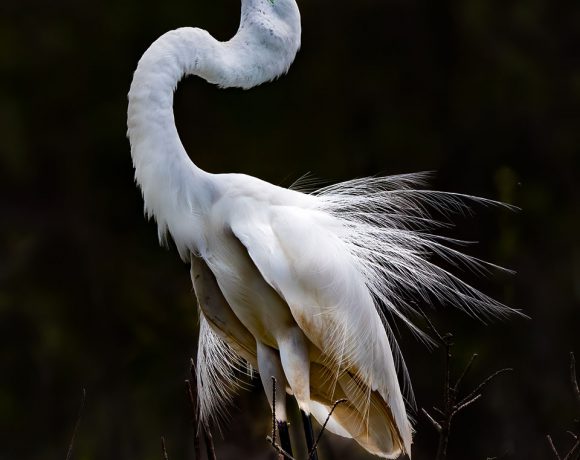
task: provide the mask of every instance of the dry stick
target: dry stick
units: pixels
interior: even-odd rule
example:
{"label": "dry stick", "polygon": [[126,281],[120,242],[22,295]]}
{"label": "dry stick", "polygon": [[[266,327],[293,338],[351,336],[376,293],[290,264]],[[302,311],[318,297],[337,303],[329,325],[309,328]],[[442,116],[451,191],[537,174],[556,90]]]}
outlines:
{"label": "dry stick", "polygon": [[[196,429],[199,424],[199,408],[197,402],[197,377],[194,359],[190,360],[191,365],[190,369],[191,379],[191,383],[190,387],[192,388],[191,397],[190,396],[194,409],[194,422],[196,425]],[[200,424],[203,432],[207,458],[209,460],[216,460],[215,449],[213,439],[209,425],[204,422]],[[199,438],[196,431],[197,443],[197,448],[199,453]],[[201,456],[198,456],[197,459],[201,459]]]}
{"label": "dry stick", "polygon": [[[577,379],[575,361],[575,356],[572,351],[570,354],[570,379],[575,398],[580,406],[580,391]],[[574,443],[563,459],[564,460],[580,460],[580,434],[576,434],[569,431],[568,432],[574,439]],[[558,460],[562,460],[556,448],[550,435],[546,436],[551,449]]]}
{"label": "dry stick", "polygon": [[193,419],[192,421],[194,432],[194,451],[196,460],[201,460],[200,448],[199,429],[199,422],[197,402],[197,398],[194,394],[190,380],[185,380],[186,388],[186,392],[188,396],[193,415]]}
{"label": "dry stick", "polygon": [[[450,380],[450,365],[452,356],[451,351],[453,335],[448,333],[444,337],[438,331],[425,313],[421,311],[422,315],[426,321],[430,330],[434,333],[440,344],[445,347],[444,383],[443,394],[443,410],[435,409],[444,417],[440,423],[435,421],[435,419],[429,415],[424,408],[423,411],[434,426],[439,434],[439,439],[436,457],[436,460],[442,460],[446,458],[447,447],[449,438],[452,414],[453,399],[457,390],[457,384],[453,389],[452,394]],[[472,358],[462,374],[461,380],[467,373],[474,358]]]}
{"label": "dry stick", "polygon": [[206,447],[206,451],[207,459],[210,460],[216,460],[215,447],[214,449],[213,437],[209,428],[206,424],[203,424],[204,434],[204,439]]}
{"label": "dry stick", "polygon": [[333,413],[338,406],[343,403],[347,402],[347,399],[338,399],[333,405],[326,419],[316,440],[309,453],[308,460],[310,460],[315,452],[324,432],[329,421]]}
{"label": "dry stick", "polygon": [[446,415],[441,426],[440,436],[438,446],[436,458],[437,460],[441,460],[446,458],[452,418],[451,412],[455,397],[455,393],[451,392],[450,376],[451,360],[452,356],[451,352],[452,342],[453,335],[448,333],[443,338],[443,342],[445,346],[445,367],[444,390],[444,411]]}
{"label": "dry stick", "polygon": [[[572,351],[570,354],[570,378],[573,391],[577,402],[580,409],[580,389],[578,383],[576,372],[576,367],[575,356]],[[575,440],[574,444],[564,459],[565,460],[576,460],[580,458],[580,436],[570,432]]]}
{"label": "dry stick", "polygon": [[451,349],[453,345],[453,336],[449,333],[443,336],[438,331],[426,315],[421,312],[430,329],[438,340],[445,348],[445,360],[443,398],[443,410],[434,407],[433,409],[442,417],[441,421],[435,420],[425,409],[421,409],[423,413],[439,434],[439,439],[436,457],[436,460],[442,460],[446,459],[452,419],[457,414],[478,400],[482,397],[481,391],[495,378],[500,374],[513,370],[508,368],[502,369],[494,373],[488,377],[476,387],[473,391],[463,398],[457,401],[460,388],[463,381],[471,369],[474,362],[478,355],[474,353],[453,386],[451,383],[451,360],[452,356]]}
{"label": "dry stick", "polygon": [[277,444],[273,443],[273,438],[272,440],[271,436],[267,436],[266,439],[278,453],[279,454],[279,458],[284,458],[288,460],[297,460],[285,451]]}
{"label": "dry stick", "polygon": [[561,460],[561,458],[550,435],[547,435],[546,437],[549,445],[555,456],[557,460]]}
{"label": "dry stick", "polygon": [[[436,457],[436,460],[442,460],[446,458],[446,454],[450,429],[451,417],[449,416],[451,406],[450,370],[452,339],[452,334],[448,334],[442,336],[424,312],[420,310],[423,317],[426,321],[429,328],[438,340],[440,344],[445,347],[444,387],[443,390],[443,411],[436,409],[443,415],[443,419],[441,423],[436,422],[433,417],[430,416],[425,409],[421,409],[427,416],[439,434],[439,439]],[[466,374],[468,369],[466,368],[463,374]]]}
{"label": "dry stick", "polygon": [[82,390],[82,395],[81,404],[79,409],[78,414],[73,431],[66,456],[66,460],[70,460],[72,455],[73,449],[74,444],[76,436],[80,423],[85,404],[86,398],[86,390],[84,387]]}
{"label": "dry stick", "polygon": [[169,460],[168,457],[167,451],[166,448],[165,439],[162,435],[161,439],[161,443],[163,458],[163,460]]}
{"label": "dry stick", "polygon": [[[201,460],[200,448],[199,429],[199,410],[197,402],[197,384],[193,389],[190,380],[185,380],[186,390],[193,416],[192,421],[194,433],[194,451],[196,460]],[[194,363],[192,358],[191,363],[190,373],[195,376],[195,368]]]}
{"label": "dry stick", "polygon": [[580,457],[580,442],[577,442],[568,453],[564,459],[565,460],[578,460]]}
{"label": "dry stick", "polygon": [[474,362],[478,357],[478,353],[474,353],[470,359],[470,360],[465,368],[463,372],[456,382],[454,389],[455,392],[458,392],[462,382],[467,375],[471,369]]}
{"label": "dry stick", "polygon": [[272,388],[272,436],[267,436],[266,439],[278,453],[278,460],[284,460],[285,458],[289,460],[295,460],[292,456],[282,449],[282,447],[277,443],[276,436],[277,428],[275,407],[276,405],[277,379],[273,376],[271,378],[273,383]]}
{"label": "dry stick", "polygon": [[441,425],[423,408],[422,407],[422,412],[426,417],[432,424],[438,433],[441,433],[442,429]]}
{"label": "dry stick", "polygon": [[276,387],[277,383],[276,378],[273,376],[271,377],[272,383],[273,392],[272,397],[272,444],[276,444],[277,440],[276,439],[277,428],[276,417]]}
{"label": "dry stick", "polygon": [[570,368],[570,376],[573,389],[577,402],[580,409],[580,390],[577,379],[575,361],[575,356],[573,352],[571,352],[570,355],[570,361],[571,359]]}

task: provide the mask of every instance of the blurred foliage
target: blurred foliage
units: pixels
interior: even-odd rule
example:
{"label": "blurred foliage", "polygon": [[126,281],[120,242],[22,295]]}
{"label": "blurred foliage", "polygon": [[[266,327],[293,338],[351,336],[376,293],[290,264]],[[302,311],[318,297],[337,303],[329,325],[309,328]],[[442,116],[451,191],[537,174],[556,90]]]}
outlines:
{"label": "blurred foliage", "polygon": [[[440,329],[455,331],[458,369],[474,350],[481,355],[476,374],[510,366],[516,372],[493,385],[485,399],[457,419],[450,443],[450,458],[548,458],[545,433],[559,434],[573,413],[567,375],[568,350],[580,351],[580,154],[580,3],[568,1],[398,0],[316,1],[302,3],[303,47],[288,76],[252,91],[218,90],[193,77],[183,82],[176,93],[177,124],[188,151],[201,167],[213,172],[239,171],[287,186],[306,171],[329,181],[372,174],[435,170],[432,187],[502,200],[522,208],[518,214],[501,209],[474,209],[476,217],[460,218],[450,235],[480,242],[468,250],[473,254],[516,270],[515,277],[497,273],[483,280],[464,274],[473,283],[533,318],[484,326],[448,309],[432,314]],[[0,2],[0,338],[0,460],[64,458],[83,386],[89,395],[74,454],[77,459],[160,459],[159,436],[166,435],[171,460],[192,458],[191,428],[183,384],[196,339],[196,312],[187,270],[174,252],[158,248],[154,223],[144,221],[139,191],[135,188],[126,132],[126,95],[138,57],[159,34],[182,25],[198,25],[224,40],[236,31],[239,5],[236,0],[159,2],[127,0],[93,2],[24,0]],[[258,385],[238,398],[218,446],[218,458],[273,458],[264,438],[268,431],[268,408]],[[419,406],[433,405],[440,394],[442,353],[427,350],[402,330],[400,341],[410,369]],[[432,458],[436,437],[427,423],[418,415],[415,459]],[[324,458],[365,458],[359,448],[328,435],[323,444]]]}

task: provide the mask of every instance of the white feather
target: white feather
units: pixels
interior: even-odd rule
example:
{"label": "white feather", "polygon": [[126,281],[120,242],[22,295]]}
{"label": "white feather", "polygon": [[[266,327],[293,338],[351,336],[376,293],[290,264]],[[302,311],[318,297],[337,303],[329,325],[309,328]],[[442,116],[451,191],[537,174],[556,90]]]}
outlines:
{"label": "white feather", "polygon": [[184,28],[166,33],[151,45],[139,62],[129,93],[128,128],[136,179],[143,193],[146,214],[156,219],[161,240],[168,231],[185,261],[195,254],[203,264],[192,259],[192,271],[199,269],[203,279],[194,284],[202,308],[197,370],[201,420],[217,419],[239,385],[238,372],[255,363],[257,343],[270,359],[265,367],[280,372],[301,406],[324,418],[335,394],[348,397],[348,403],[338,409],[330,425],[333,432],[352,437],[370,452],[390,459],[411,451],[412,431],[395,366],[398,360],[406,387],[407,372],[391,328],[390,316],[399,318],[421,337],[426,337],[413,323],[414,301],[448,303],[480,319],[505,315],[514,311],[483,294],[435,263],[436,259],[484,271],[488,265],[453,248],[456,241],[429,233],[446,223],[450,212],[469,212],[468,202],[492,203],[484,199],[418,189],[423,175],[364,178],[328,186],[309,194],[281,188],[251,177],[237,174],[212,175],[193,165],[179,140],[173,116],[173,91],[182,76],[195,74],[218,86],[249,88],[275,78],[287,71],[300,45],[300,16],[294,0],[243,0],[240,27],[231,41],[219,42],[202,29]]}
{"label": "white feather", "polygon": [[215,426],[220,426],[220,422],[228,417],[227,409],[237,391],[245,387],[244,382],[239,376],[245,374],[251,376],[251,369],[246,361],[242,358],[221,338],[211,328],[202,313],[200,319],[196,373],[198,385],[198,396],[200,416],[200,422],[214,422]]}

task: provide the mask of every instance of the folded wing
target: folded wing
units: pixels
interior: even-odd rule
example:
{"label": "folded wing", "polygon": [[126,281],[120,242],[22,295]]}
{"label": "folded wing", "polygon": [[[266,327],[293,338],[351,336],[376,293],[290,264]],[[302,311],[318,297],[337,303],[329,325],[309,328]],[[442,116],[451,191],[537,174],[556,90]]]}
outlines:
{"label": "folded wing", "polygon": [[[324,366],[334,372],[326,381],[327,387],[340,387],[360,416],[358,423],[358,432],[366,431],[369,437],[375,430],[391,442],[378,453],[387,457],[394,456],[403,451],[410,453],[411,429],[400,388],[390,344],[381,319],[375,307],[372,296],[340,236],[342,230],[340,221],[322,212],[289,206],[257,206],[249,199],[239,201],[229,220],[231,230],[247,249],[250,256],[264,278],[288,304],[294,318],[307,337],[323,354]],[[377,420],[377,412],[370,404],[378,395],[383,402],[386,416]],[[254,210],[251,221],[246,218],[248,207]],[[262,209],[257,216],[255,209]],[[377,430],[377,423],[384,426]]]}

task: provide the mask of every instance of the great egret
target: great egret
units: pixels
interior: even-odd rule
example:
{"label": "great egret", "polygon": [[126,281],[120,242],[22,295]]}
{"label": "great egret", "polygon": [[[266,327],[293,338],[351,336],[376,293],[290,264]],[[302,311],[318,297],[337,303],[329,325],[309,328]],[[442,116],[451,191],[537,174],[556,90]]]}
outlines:
{"label": "great egret", "polygon": [[[203,421],[216,416],[237,385],[236,370],[247,365],[258,369],[267,396],[272,406],[272,377],[297,400],[304,419],[309,450],[312,446],[310,413],[322,424],[336,398],[348,399],[335,410],[327,429],[339,435],[354,439],[369,452],[389,459],[411,453],[412,431],[395,365],[399,352],[385,316],[397,316],[421,335],[408,317],[414,311],[412,299],[441,299],[476,316],[506,314],[510,309],[474,289],[429,259],[433,253],[444,259],[478,265],[478,261],[449,248],[446,240],[425,232],[435,223],[425,211],[428,206],[444,213],[464,206],[463,196],[414,189],[421,175],[360,179],[333,185],[309,194],[286,189],[243,174],[210,174],[200,169],[188,158],[174,124],[173,93],[178,81],[186,75],[196,75],[221,87],[251,88],[286,73],[299,48],[301,30],[299,10],[294,0],[242,0],[240,28],[231,40],[221,43],[204,30],[193,28],[174,29],[157,39],[140,59],[129,91],[128,130],[136,180],[141,188],[147,216],[156,218],[160,240],[169,232],[184,260],[191,263],[192,280],[201,311],[198,362],[199,401]],[[286,424],[285,395],[278,395],[275,408],[283,449],[291,451]]]}

